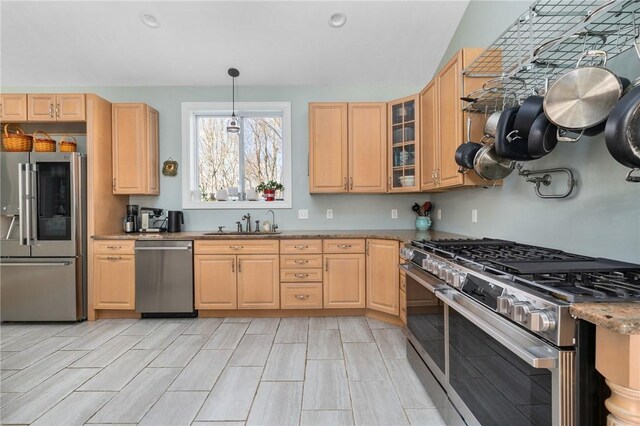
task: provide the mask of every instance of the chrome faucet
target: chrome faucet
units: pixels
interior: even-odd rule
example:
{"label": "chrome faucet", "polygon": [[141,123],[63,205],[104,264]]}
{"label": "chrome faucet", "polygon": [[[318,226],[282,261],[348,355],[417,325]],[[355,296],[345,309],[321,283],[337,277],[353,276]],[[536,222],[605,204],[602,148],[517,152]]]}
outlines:
{"label": "chrome faucet", "polygon": [[246,228],[245,232],[249,233],[252,231],[251,226],[251,217],[249,213],[243,215],[242,220],[245,221],[246,221]]}
{"label": "chrome faucet", "polygon": [[276,232],[278,226],[275,222],[275,214],[273,210],[270,209],[266,211],[265,220],[269,219],[268,218],[269,213],[271,213],[272,214],[272,218],[270,232]]}
{"label": "chrome faucet", "polygon": [[237,228],[237,232],[240,233],[242,232],[242,223],[239,221],[237,221],[236,224]]}

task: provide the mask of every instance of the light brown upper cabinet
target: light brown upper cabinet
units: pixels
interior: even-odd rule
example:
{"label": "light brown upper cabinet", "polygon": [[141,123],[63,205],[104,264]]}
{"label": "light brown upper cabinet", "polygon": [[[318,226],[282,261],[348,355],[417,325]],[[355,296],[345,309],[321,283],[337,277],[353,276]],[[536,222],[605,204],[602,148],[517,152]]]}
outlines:
{"label": "light brown upper cabinet", "polygon": [[387,184],[386,167],[387,161],[386,122],[386,103],[309,103],[309,184],[311,193],[385,193]]}
{"label": "light brown upper cabinet", "polygon": [[418,96],[414,95],[390,102],[388,107],[390,128],[388,137],[389,141],[389,152],[390,158],[388,163],[389,187],[389,192],[414,192],[420,190],[420,130],[419,123],[420,117]]}
{"label": "light brown upper cabinet", "polygon": [[[422,169],[421,190],[439,190],[463,186],[474,186],[486,184],[472,171],[463,174],[458,172],[458,166],[455,162],[455,152],[458,146],[466,141],[467,127],[466,120],[467,114],[463,112],[460,97],[482,86],[486,79],[463,77],[462,70],[467,66],[481,53],[483,49],[471,48],[466,48],[459,51],[424,89],[420,94],[421,113],[422,119],[421,127],[423,159],[421,163]],[[479,142],[482,136],[483,119],[481,115],[475,113],[474,118],[480,118],[473,123],[471,135],[471,140]]]}
{"label": "light brown upper cabinet", "polygon": [[398,271],[399,265],[399,243],[395,240],[386,240],[368,239],[367,244],[366,253],[367,257],[366,266],[366,290],[367,308],[376,310],[394,315],[399,315],[399,275]]}
{"label": "light brown upper cabinet", "polygon": [[0,97],[0,122],[22,122],[27,120],[27,94],[2,94]]}
{"label": "light brown upper cabinet", "polygon": [[28,111],[27,116],[29,121],[45,122],[54,121],[86,121],[85,94],[27,94],[27,107]]}
{"label": "light brown upper cabinet", "polygon": [[113,194],[144,194],[155,195],[159,193],[158,111],[145,104],[141,103],[118,103],[112,105],[113,161]]}

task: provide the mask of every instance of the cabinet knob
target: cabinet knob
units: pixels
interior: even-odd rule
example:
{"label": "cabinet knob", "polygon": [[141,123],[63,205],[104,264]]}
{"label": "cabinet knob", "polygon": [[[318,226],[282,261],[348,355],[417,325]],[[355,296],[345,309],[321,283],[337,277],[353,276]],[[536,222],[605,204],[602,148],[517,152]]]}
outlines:
{"label": "cabinet knob", "polygon": [[232,274],[233,273],[235,273],[235,260],[232,260],[231,265]]}
{"label": "cabinet knob", "polygon": [[350,248],[353,246],[350,244],[338,244],[337,247],[340,248],[345,249]]}
{"label": "cabinet knob", "polygon": [[119,256],[107,256],[107,259],[110,260],[120,260],[123,258]]}
{"label": "cabinet knob", "polygon": [[59,118],[60,118],[60,104],[56,104],[55,111],[56,117]]}
{"label": "cabinet knob", "polygon": [[352,191],[353,187],[353,177],[350,177],[350,188]]}
{"label": "cabinet knob", "polygon": [[310,275],[307,273],[298,273],[294,275],[296,276],[294,277],[301,279],[306,278]]}
{"label": "cabinet knob", "polygon": [[120,249],[123,247],[119,246],[107,246],[108,249]]}
{"label": "cabinet knob", "polygon": [[344,177],[344,189],[346,192],[347,188],[347,177]]}
{"label": "cabinet knob", "polygon": [[296,249],[301,249],[299,250],[306,249],[310,246],[306,245],[297,245],[293,247]]}
{"label": "cabinet knob", "polygon": [[328,259],[325,259],[325,271],[328,272]]}
{"label": "cabinet knob", "polygon": [[53,104],[49,104],[48,112],[51,119],[52,118],[54,117],[54,106]]}
{"label": "cabinet knob", "polygon": [[307,264],[309,261],[305,259],[298,259],[294,261],[296,264]]}
{"label": "cabinet knob", "polygon": [[298,300],[302,301],[307,300],[310,296],[307,294],[296,294],[295,297]]}

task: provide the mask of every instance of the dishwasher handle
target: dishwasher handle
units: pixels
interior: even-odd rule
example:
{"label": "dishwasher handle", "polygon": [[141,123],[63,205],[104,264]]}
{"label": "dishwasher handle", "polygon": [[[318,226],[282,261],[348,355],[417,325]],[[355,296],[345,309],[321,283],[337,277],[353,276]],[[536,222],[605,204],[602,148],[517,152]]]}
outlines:
{"label": "dishwasher handle", "polygon": [[136,252],[137,251],[150,251],[163,250],[167,251],[179,250],[177,251],[191,250],[192,247],[189,245],[190,246],[174,247],[164,247],[160,246],[156,247],[135,247]]}

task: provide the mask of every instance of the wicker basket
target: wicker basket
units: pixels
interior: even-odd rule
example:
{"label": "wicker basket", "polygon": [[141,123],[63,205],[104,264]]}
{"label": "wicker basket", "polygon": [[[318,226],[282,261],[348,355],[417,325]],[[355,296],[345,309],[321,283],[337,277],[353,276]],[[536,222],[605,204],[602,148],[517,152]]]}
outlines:
{"label": "wicker basket", "polygon": [[[52,139],[50,135],[43,131],[38,130],[33,133],[33,138],[35,146],[35,152],[56,152],[56,141]],[[39,133],[43,134],[46,137],[39,139],[35,136]]]}
{"label": "wicker basket", "polygon": [[[61,138],[59,142],[60,146],[60,152],[76,152],[77,148],[77,140],[72,136],[70,135],[66,135]],[[70,138],[74,140],[72,141],[68,141],[64,139]]]}
{"label": "wicker basket", "polygon": [[14,133],[9,133],[8,127],[12,124],[8,123],[4,127],[4,133],[2,137],[2,143],[4,151],[11,152],[28,152],[32,150],[33,142],[33,137],[24,133],[21,128],[14,124]]}

